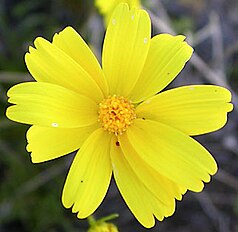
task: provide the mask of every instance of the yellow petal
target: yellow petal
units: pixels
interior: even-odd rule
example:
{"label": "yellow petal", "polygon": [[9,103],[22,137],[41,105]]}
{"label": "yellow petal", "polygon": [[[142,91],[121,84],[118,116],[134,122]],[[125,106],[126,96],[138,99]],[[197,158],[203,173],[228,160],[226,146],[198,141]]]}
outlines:
{"label": "yellow petal", "polygon": [[110,143],[112,135],[110,135],[100,128],[91,134],[79,151],[76,155],[72,164],[70,168],[65,184],[63,191],[62,200],[63,204],[66,208],[70,208],[73,204],[72,212],[78,212],[78,218],[86,218],[95,211],[102,201],[107,191],[110,182],[112,170],[111,166],[110,157]]}
{"label": "yellow petal", "polygon": [[149,166],[148,164],[144,162],[136,152],[129,142],[128,138],[125,134],[119,138],[121,147],[124,154],[125,154],[125,158],[128,162],[130,166],[139,179],[141,181],[151,194],[150,195],[150,199],[153,213],[158,220],[162,221],[166,217],[170,216],[174,213],[175,209],[175,198],[181,200],[182,196],[185,192],[184,188],[178,186],[177,184],[163,176],[154,169]]}
{"label": "yellow petal", "polygon": [[17,104],[8,108],[6,113],[7,117],[14,121],[29,124],[33,124],[41,126],[65,128],[74,128],[91,125],[97,123],[97,104],[87,97],[76,93],[60,86],[41,82],[27,82],[29,83],[24,83],[13,86],[8,92],[9,100],[10,103]]}
{"label": "yellow petal", "polygon": [[136,119],[132,125],[128,128],[127,132],[128,138],[135,151],[140,155],[141,159],[164,176],[187,189],[194,191],[201,191],[204,186],[203,182],[210,182],[210,175],[216,174],[217,166],[215,161],[208,151],[192,138],[176,129],[158,122],[148,120]]}
{"label": "yellow petal", "polygon": [[174,199],[170,202],[170,205],[166,205],[159,200],[158,197],[160,196],[157,196],[151,195],[150,198],[152,208],[154,216],[160,221],[161,221],[165,218],[163,217],[168,217],[172,215],[175,211],[176,203]]}
{"label": "yellow petal", "polygon": [[121,147],[116,146],[116,140],[113,138],[111,146],[111,152],[110,150],[112,164],[114,177],[119,190],[123,198],[133,214],[136,218],[144,227],[149,228],[154,226],[155,221],[153,215],[152,207],[150,203],[150,196],[147,190],[139,179],[134,173],[125,158],[120,148]]}
{"label": "yellow petal", "polygon": [[141,158],[132,146],[129,141],[127,134],[126,133],[119,137],[120,145],[122,150],[125,155],[126,160],[127,160],[134,172],[147,188],[165,205],[170,206],[174,202],[174,198],[178,199],[180,200],[184,191],[184,190],[180,188],[177,184],[167,178],[163,176],[141,159]]}
{"label": "yellow petal", "polygon": [[135,7],[140,7],[140,1],[138,0],[95,0],[95,4],[99,10],[102,15],[104,15],[105,26],[106,25],[108,25],[110,19],[113,12],[113,11],[119,3],[126,3],[128,4],[130,8]]}
{"label": "yellow petal", "polygon": [[34,42],[36,49],[29,47],[29,53],[26,53],[25,57],[25,61],[28,68],[33,77],[38,81],[43,82],[47,82],[59,85],[72,90],[89,97],[97,102],[101,101],[103,97],[103,93],[93,78],[72,58],[56,46],[46,40],[42,38],[37,37]]}
{"label": "yellow petal", "polygon": [[151,24],[149,16],[145,11],[133,9],[129,11],[128,4],[120,4],[116,9],[113,14],[107,30],[104,42],[102,62],[105,75],[108,81],[109,89],[109,94],[115,94],[127,97],[134,86],[139,76],[144,64],[148,51],[150,42],[151,30]]}
{"label": "yellow petal", "polygon": [[86,139],[97,127],[96,125],[78,128],[72,128],[68,129],[62,128],[58,128],[42,127],[33,125],[28,131],[27,136],[28,143],[27,148],[28,152],[31,152],[32,163],[37,163],[46,161],[54,159],[60,157],[76,150],[80,148],[83,143]]}
{"label": "yellow petal", "polygon": [[150,43],[150,47],[147,58],[139,79],[130,96],[130,99],[134,102],[141,102],[147,98],[152,96],[159,92],[169,84],[178,74],[183,68],[185,64],[190,58],[192,54],[193,50],[186,42],[184,42],[185,37],[180,35],[178,36],[174,36],[167,34],[161,34],[152,38]]}
{"label": "yellow petal", "polygon": [[57,34],[57,33],[54,35],[52,44],[59,48],[75,61],[91,76],[102,90],[105,95],[107,95],[108,91],[106,82],[103,71],[102,70],[96,58],[88,46],[82,38],[72,27],[68,26],[62,31]]}
{"label": "yellow petal", "polygon": [[153,97],[139,105],[136,110],[136,113],[138,117],[154,120],[171,126],[180,130],[189,135],[197,135],[217,130],[224,126],[227,120],[227,112],[231,111],[233,107],[231,103],[231,93],[227,89],[217,86],[207,85],[187,86],[177,88],[163,92]]}

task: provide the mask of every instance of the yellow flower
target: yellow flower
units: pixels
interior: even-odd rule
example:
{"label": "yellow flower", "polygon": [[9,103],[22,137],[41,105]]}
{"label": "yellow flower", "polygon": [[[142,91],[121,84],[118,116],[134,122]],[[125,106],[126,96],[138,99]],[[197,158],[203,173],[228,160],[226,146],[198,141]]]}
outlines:
{"label": "yellow flower", "polygon": [[105,25],[108,25],[110,18],[116,6],[120,3],[127,3],[131,9],[133,7],[140,8],[140,0],[95,0],[95,4],[97,8],[98,8],[100,13],[104,16],[104,19]]}
{"label": "yellow flower", "polygon": [[118,232],[118,230],[116,226],[114,224],[106,222],[109,220],[111,220],[119,216],[118,214],[112,214],[97,220],[95,220],[95,219],[92,215],[87,218],[89,223],[90,227],[88,230],[88,232]]}
{"label": "yellow flower", "polygon": [[86,44],[73,28],[68,27],[54,36],[52,43],[42,38],[35,38],[35,48],[31,47],[25,57],[26,65],[36,82],[21,83],[8,90],[9,102],[15,104],[7,109],[7,117],[15,121],[32,125],[27,134],[28,143],[27,150],[31,152],[32,162],[37,163],[53,159],[79,149],[70,168],[63,191],[62,198],[63,205],[77,214],[78,218],[86,218],[98,208],[106,193],[113,173],[117,186],[127,205],[140,223],[147,228],[154,226],[155,217],[160,220],[173,214],[175,209],[175,199],[181,200],[184,193],[188,190],[196,192],[202,191],[205,182],[210,182],[211,176],[217,172],[216,162],[206,149],[189,136],[204,134],[218,129],[224,126],[227,120],[227,112],[232,111],[231,94],[226,88],[210,85],[197,85],[185,86],[161,92],[178,74],[192,55],[193,49],[184,41],[185,37],[162,34],[151,37],[151,23],[148,15],[144,10],[130,9],[127,4],[120,4],[114,12],[106,32],[103,48],[102,61],[102,68]]}

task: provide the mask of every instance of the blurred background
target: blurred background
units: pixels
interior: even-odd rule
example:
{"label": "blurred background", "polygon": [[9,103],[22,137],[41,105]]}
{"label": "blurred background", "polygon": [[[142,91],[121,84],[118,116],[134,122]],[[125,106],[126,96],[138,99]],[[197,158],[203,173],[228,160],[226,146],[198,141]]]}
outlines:
{"label": "blurred background", "polygon": [[[25,134],[28,126],[15,123],[5,117],[7,102],[6,92],[9,87],[17,83],[24,81],[32,80],[26,69],[24,62],[24,54],[37,36],[41,36],[51,40],[54,33],[59,31],[68,25],[72,25],[85,39],[100,59],[102,42],[105,31],[102,19],[94,5],[93,0],[42,0],[38,1],[26,0],[0,0],[0,232],[66,232],[86,231],[88,227],[87,220],[78,220],[74,214],[69,210],[64,209],[61,203],[61,193],[70,162],[74,158],[74,153],[53,161],[35,165],[31,163],[29,154],[25,150],[26,143]],[[193,57],[179,76],[168,88],[190,84],[215,84],[227,87],[232,91],[235,108],[229,115],[228,123],[222,130],[209,134],[195,137],[213,154],[218,163],[220,169],[202,193],[187,193],[181,202],[177,202],[177,210],[173,216],[157,223],[150,231],[171,232],[238,232],[238,226],[238,110],[237,106],[238,68],[238,0],[147,0],[142,2],[143,7],[149,11],[153,25],[153,34],[164,32],[175,34],[185,34],[189,43],[196,49]],[[119,213],[120,217],[113,222],[118,225],[120,232],[147,231],[134,218],[121,198],[113,180],[106,198],[96,212],[95,216],[100,218],[111,213]]]}

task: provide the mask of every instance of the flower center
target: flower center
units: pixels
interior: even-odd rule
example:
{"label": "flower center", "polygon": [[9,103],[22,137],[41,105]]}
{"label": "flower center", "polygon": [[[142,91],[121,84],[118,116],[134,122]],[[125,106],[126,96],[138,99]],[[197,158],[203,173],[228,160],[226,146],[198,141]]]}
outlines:
{"label": "flower center", "polygon": [[127,128],[131,125],[133,121],[136,117],[134,105],[129,101],[123,97],[119,97],[115,95],[111,96],[107,97],[109,98],[103,100],[99,105],[99,120],[102,125],[103,128],[111,133],[113,133],[116,135],[120,134],[120,135],[127,130]]}

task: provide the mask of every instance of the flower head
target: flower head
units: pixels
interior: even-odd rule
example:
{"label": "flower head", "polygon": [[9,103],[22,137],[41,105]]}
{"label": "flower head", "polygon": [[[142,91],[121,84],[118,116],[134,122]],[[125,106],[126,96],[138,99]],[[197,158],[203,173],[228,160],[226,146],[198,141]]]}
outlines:
{"label": "flower head", "polygon": [[103,15],[105,24],[106,25],[108,24],[111,16],[116,6],[120,3],[127,3],[131,9],[133,7],[140,8],[140,0],[95,0],[95,4],[99,10],[99,12]]}
{"label": "flower head", "polygon": [[185,86],[161,92],[178,74],[192,55],[193,49],[184,41],[185,37],[162,34],[151,37],[151,24],[149,16],[145,11],[134,8],[130,10],[127,4],[120,4],[114,12],[108,26],[103,46],[102,67],[81,37],[73,28],[68,27],[54,36],[52,43],[40,37],[35,40],[35,48],[31,47],[25,57],[26,65],[36,81],[16,85],[8,91],[9,102],[15,104],[7,109],[7,117],[15,121],[32,125],[27,133],[28,144],[27,149],[31,153],[32,161],[36,163],[53,159],[79,149],[70,168],[63,191],[62,198],[63,205],[77,214],[78,218],[86,218],[98,208],[106,193],[113,173],[118,188],[126,203],[139,222],[146,227],[152,227],[155,222],[154,217],[160,220],[173,214],[175,209],[175,199],[180,200],[187,190],[198,192],[202,190],[205,182],[209,182],[211,177],[217,170],[216,162],[207,150],[189,136],[204,134],[218,129],[224,126],[227,120],[227,112],[232,111],[231,94],[226,88],[212,85],[199,85]]}
{"label": "flower head", "polygon": [[94,220],[96,219],[92,216],[89,216],[88,219],[90,227],[88,230],[88,232],[118,232],[118,230],[116,226],[112,223],[106,222],[109,220],[111,220],[119,216],[117,215],[119,214],[111,214],[111,215],[104,217],[98,220]]}

